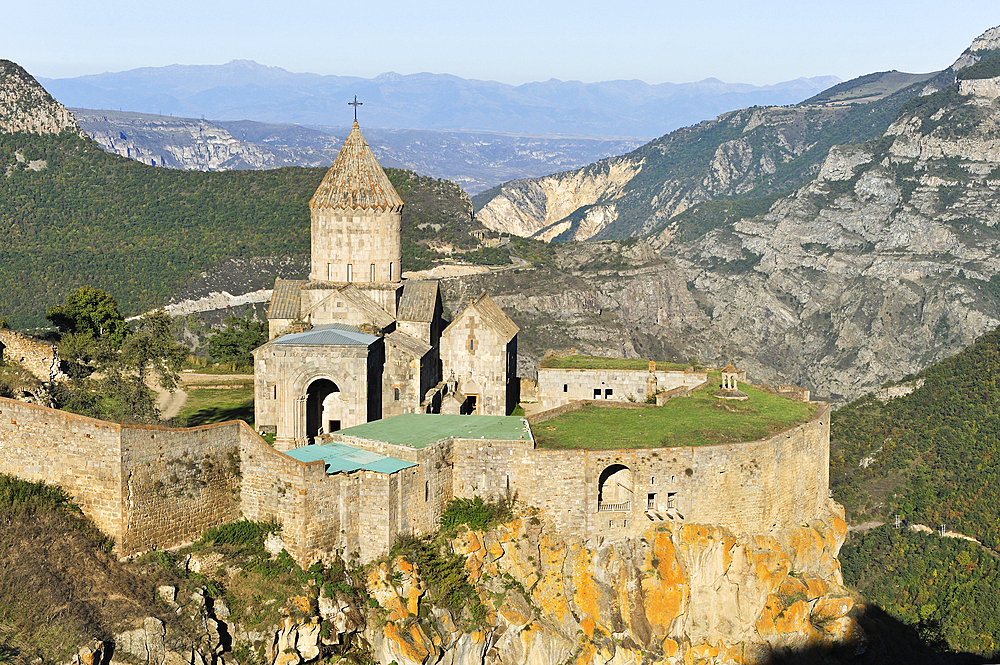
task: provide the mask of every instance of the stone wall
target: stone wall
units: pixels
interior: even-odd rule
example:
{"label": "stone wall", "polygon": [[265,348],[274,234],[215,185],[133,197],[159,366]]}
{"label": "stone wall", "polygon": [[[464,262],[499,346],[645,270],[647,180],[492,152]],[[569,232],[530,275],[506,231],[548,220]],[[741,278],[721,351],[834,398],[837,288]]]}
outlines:
{"label": "stone wall", "polygon": [[554,408],[573,401],[600,399],[626,401],[630,398],[640,402],[644,401],[648,395],[681,387],[694,387],[706,381],[706,374],[702,372],[631,370],[577,369],[556,369],[540,367],[538,371],[538,401],[544,409]]}
{"label": "stone wall", "polygon": [[121,542],[122,533],[123,497],[121,441],[120,425],[0,397],[0,472],[31,481],[41,481],[61,485],[103,532]]}
{"label": "stone wall", "polygon": [[41,381],[47,383],[64,376],[60,369],[60,361],[55,345],[45,342],[37,341],[11,330],[0,330],[0,359],[10,361],[19,362],[33,375]]}
{"label": "stone wall", "polygon": [[238,520],[240,516],[240,422],[227,423],[180,430],[153,427],[123,427],[121,431],[121,451],[124,500],[122,534],[118,542],[121,553],[130,554],[148,549],[151,544],[172,545],[197,539],[205,530],[218,525]]}
{"label": "stone wall", "polygon": [[[500,495],[509,487],[526,503],[543,509],[564,531],[585,537],[635,535],[652,522],[694,523],[721,525],[740,533],[761,533],[773,527],[808,521],[821,513],[828,497],[829,449],[829,406],[821,406],[810,421],[784,430],[761,441],[709,446],[598,451],[534,450],[529,442],[453,441],[454,487],[455,496]],[[620,465],[632,471],[632,501],[598,508],[598,498],[602,474]]]}

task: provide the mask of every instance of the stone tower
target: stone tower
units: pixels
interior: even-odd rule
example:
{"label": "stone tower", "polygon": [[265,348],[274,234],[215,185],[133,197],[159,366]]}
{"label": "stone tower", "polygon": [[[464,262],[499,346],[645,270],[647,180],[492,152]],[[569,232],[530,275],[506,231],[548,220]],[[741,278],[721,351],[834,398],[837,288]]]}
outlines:
{"label": "stone tower", "polygon": [[[356,121],[338,155],[309,203],[311,215],[311,282],[353,283],[364,290],[385,291],[393,290],[401,282],[401,213],[404,203],[388,179],[362,135]],[[396,309],[393,302],[390,313]]]}

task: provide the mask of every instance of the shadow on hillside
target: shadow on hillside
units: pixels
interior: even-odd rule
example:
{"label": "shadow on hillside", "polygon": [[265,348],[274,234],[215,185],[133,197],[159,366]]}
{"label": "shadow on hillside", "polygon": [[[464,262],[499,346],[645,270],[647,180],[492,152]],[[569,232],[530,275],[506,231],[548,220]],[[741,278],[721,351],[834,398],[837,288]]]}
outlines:
{"label": "shadow on hillside", "polygon": [[855,617],[865,633],[865,637],[834,648],[810,647],[799,649],[786,648],[777,650],[765,662],[769,665],[978,665],[996,662],[1000,654],[996,654],[991,658],[974,654],[949,651],[944,641],[927,642],[920,634],[933,635],[939,632],[936,626],[924,626],[921,631],[894,618],[878,606],[870,605],[857,612]]}

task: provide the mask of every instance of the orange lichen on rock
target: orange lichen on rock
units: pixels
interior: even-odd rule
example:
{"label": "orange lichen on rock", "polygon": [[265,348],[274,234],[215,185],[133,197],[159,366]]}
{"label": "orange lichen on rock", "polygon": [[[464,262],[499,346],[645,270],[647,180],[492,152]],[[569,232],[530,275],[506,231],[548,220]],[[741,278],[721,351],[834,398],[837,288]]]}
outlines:
{"label": "orange lichen on rock", "polygon": [[599,592],[595,581],[592,576],[590,551],[586,548],[580,548],[574,559],[574,573],[575,591],[573,599],[574,603],[584,615],[580,625],[587,636],[593,638],[600,614],[599,600]]}
{"label": "orange lichen on rock", "polygon": [[816,603],[812,610],[812,618],[814,622],[821,623],[844,617],[854,606],[854,601],[849,596],[834,598],[820,598]]}
{"label": "orange lichen on rock", "polygon": [[436,652],[433,642],[423,631],[419,623],[414,623],[407,629],[401,629],[394,623],[390,622],[385,625],[383,631],[384,637],[397,645],[397,651],[406,659],[412,662],[424,662],[428,657]]}
{"label": "orange lichen on rock", "polygon": [[566,544],[560,540],[552,541],[547,534],[542,536],[539,543],[539,552],[542,574],[533,592],[533,596],[541,609],[561,622],[569,612],[568,601],[564,593],[564,581],[562,571],[562,564],[566,555]]}
{"label": "orange lichen on rock", "polygon": [[667,658],[671,658],[676,657],[680,647],[676,641],[668,637],[663,639],[662,646],[664,654]]}
{"label": "orange lichen on rock", "polygon": [[799,600],[790,605],[776,618],[774,623],[775,629],[778,633],[803,633],[810,632],[812,627],[809,621],[809,615],[810,605],[807,601]]}
{"label": "orange lichen on rock", "polygon": [[[646,535],[652,542],[652,548],[647,552],[646,567],[656,574],[651,576],[646,576],[641,580],[646,618],[656,635],[665,635],[669,629],[671,622],[682,613],[689,594],[687,580],[682,569],[669,531],[657,531]],[[699,543],[702,537],[698,536]]]}

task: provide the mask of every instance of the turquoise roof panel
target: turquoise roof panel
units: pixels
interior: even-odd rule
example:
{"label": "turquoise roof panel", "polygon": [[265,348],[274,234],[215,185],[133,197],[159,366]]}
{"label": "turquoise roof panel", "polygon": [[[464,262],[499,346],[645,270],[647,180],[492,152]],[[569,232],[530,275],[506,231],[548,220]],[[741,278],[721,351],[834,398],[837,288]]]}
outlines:
{"label": "turquoise roof panel", "polygon": [[449,438],[500,440],[504,441],[531,440],[531,433],[526,421],[522,417],[510,416],[450,415],[444,414],[403,414],[370,422],[340,431],[340,434],[414,448],[423,448]]}
{"label": "turquoise roof panel", "polygon": [[327,474],[364,470],[387,474],[391,474],[416,465],[410,462],[382,455],[339,443],[330,443],[319,445],[310,445],[287,451],[288,455],[302,462],[324,461]]}

